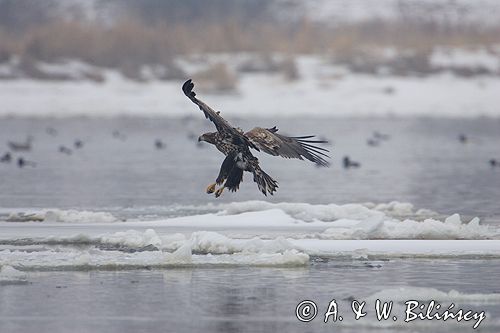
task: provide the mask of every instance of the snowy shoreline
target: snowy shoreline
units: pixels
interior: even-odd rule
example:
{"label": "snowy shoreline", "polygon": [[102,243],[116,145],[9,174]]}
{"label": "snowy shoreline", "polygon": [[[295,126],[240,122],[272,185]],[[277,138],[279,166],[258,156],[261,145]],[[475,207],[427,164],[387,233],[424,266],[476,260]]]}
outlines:
{"label": "snowy shoreline", "polygon": [[[203,94],[203,99],[218,109],[226,116],[281,117],[415,117],[440,117],[447,118],[500,117],[500,112],[497,106],[500,102],[500,78],[492,77],[469,79],[457,78],[450,75],[441,75],[429,78],[420,78],[372,77],[364,75],[352,75],[340,81],[321,82],[314,80],[305,80],[295,83],[284,83],[276,85],[272,77],[254,75],[241,79],[239,94],[229,95],[215,95]],[[77,116],[100,117],[132,116],[139,117],[181,117],[193,115],[193,111],[180,90],[181,82],[151,82],[146,84],[122,80],[100,84],[85,82],[39,82],[25,79],[14,81],[0,81],[0,98],[2,102],[0,109],[0,117],[73,117]],[[396,91],[390,94],[384,93],[390,86]]]}
{"label": "snowy shoreline", "polygon": [[[496,108],[500,101],[500,75],[457,76],[450,71],[443,71],[424,76],[419,75],[397,76],[388,73],[374,74],[355,73],[343,66],[335,65],[320,57],[300,56],[296,61],[300,77],[296,80],[288,80],[278,73],[248,73],[240,74],[234,91],[222,93],[208,92],[198,87],[198,96],[225,116],[279,117],[440,117],[447,118],[500,117],[500,109]],[[116,71],[105,68],[103,74],[107,79],[101,83],[86,81],[39,81],[26,78],[0,80],[0,117],[113,117],[120,116],[143,117],[186,117],[194,115],[192,107],[181,91],[182,81],[163,81],[152,79],[142,82],[126,79]],[[230,69],[237,66],[238,57],[225,55],[206,59],[204,67],[216,61],[224,61]],[[474,62],[478,55],[473,54],[471,63],[457,65],[470,67],[481,66],[500,67],[497,60],[489,55],[486,64]],[[439,56],[434,62],[451,70],[457,61],[450,56]],[[184,65],[188,77],[196,72],[189,63]],[[76,65],[70,63],[67,70],[71,73]],[[470,61],[463,54],[459,58]],[[64,70],[64,65],[60,65],[60,70]]]}

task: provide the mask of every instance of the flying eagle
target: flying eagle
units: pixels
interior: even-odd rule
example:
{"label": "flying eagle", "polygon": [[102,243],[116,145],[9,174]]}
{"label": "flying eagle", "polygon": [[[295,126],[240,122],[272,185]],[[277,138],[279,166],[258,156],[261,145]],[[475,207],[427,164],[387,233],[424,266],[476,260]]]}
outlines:
{"label": "flying eagle", "polygon": [[[286,158],[306,159],[313,162],[318,166],[330,166],[324,157],[330,158],[326,153],[329,151],[313,144],[328,143],[323,140],[311,140],[315,135],[290,137],[279,134],[277,127],[267,128],[256,127],[245,133],[240,129],[232,126],[218,113],[196,97],[192,80],[190,79],[183,84],[182,89],[185,95],[200,108],[208,119],[214,123],[217,131],[203,134],[198,139],[212,144],[226,156],[221,166],[219,174],[215,182],[207,187],[206,192],[209,194],[214,193],[218,198],[226,187],[231,191],[237,191],[242,180],[244,171],[251,172],[259,190],[265,195],[274,193],[278,187],[278,183],[260,168],[258,159],[252,155],[250,148],[267,153],[274,156],[280,156]],[[216,185],[223,186],[216,190]]]}

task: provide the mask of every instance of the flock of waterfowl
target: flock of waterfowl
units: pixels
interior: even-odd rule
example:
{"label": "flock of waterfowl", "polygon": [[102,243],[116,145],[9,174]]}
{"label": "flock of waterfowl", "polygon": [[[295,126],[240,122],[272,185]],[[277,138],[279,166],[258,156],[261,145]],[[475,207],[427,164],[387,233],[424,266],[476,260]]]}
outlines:
{"label": "flock of waterfowl", "polygon": [[[371,147],[377,147],[384,141],[390,140],[390,135],[381,133],[377,131],[373,131],[372,136],[366,140],[366,144]],[[348,169],[353,168],[357,168],[361,167],[361,163],[356,161],[351,160],[351,158],[347,155],[342,158],[342,164],[343,168]],[[466,144],[470,141],[466,134],[460,133],[458,136],[458,141],[462,144]],[[491,167],[500,167],[500,162],[495,159],[496,158],[491,158],[488,162]]]}
{"label": "flock of waterfowl", "polygon": [[[12,152],[26,152],[32,150],[32,143],[34,139],[32,136],[28,136],[26,141],[22,142],[8,141],[7,145]],[[21,168],[26,166],[30,166],[35,167],[37,163],[27,160],[23,156],[19,156],[16,161],[17,165]],[[14,160],[13,154],[9,151],[0,157],[0,162],[5,163],[9,163]]]}
{"label": "flock of waterfowl", "polygon": [[[5,164],[14,163],[20,168],[29,167],[36,167],[38,163],[28,160],[23,154],[31,152],[33,148],[34,137],[30,134],[25,141],[16,141],[10,140],[6,142],[9,150],[0,157],[0,162]],[[63,145],[59,145],[57,151],[62,154],[67,155],[72,155],[75,150],[79,150],[83,148],[85,144],[83,140],[76,138],[71,146]],[[127,136],[119,131],[116,130],[112,132],[112,137],[123,142],[127,140]],[[167,145],[160,139],[154,139],[154,147],[159,150],[164,149]],[[51,136],[58,136],[58,131],[52,127],[48,127],[45,132]]]}
{"label": "flock of waterfowl", "polygon": [[[385,134],[378,131],[374,131],[371,137],[370,137],[366,140],[366,144],[371,147],[378,147],[383,141],[387,141],[391,138],[389,134]],[[353,161],[348,155],[344,156],[342,160],[342,164],[343,168],[348,169],[353,168],[357,168],[361,167],[361,163],[357,161]]]}
{"label": "flock of waterfowl", "polygon": [[[33,148],[34,137],[30,135],[23,141],[15,141],[11,140],[7,141],[7,146],[9,150],[0,156],[0,163],[15,163],[19,168],[28,167],[36,167],[36,162],[28,160],[23,154],[31,151]],[[383,142],[391,139],[390,135],[376,131],[374,131],[370,137],[366,140],[366,144],[371,147],[379,147]],[[68,155],[72,155],[75,150],[82,149],[85,145],[83,140],[76,138],[73,142],[72,146],[63,145],[59,145],[57,151],[62,154]],[[350,156],[345,155],[341,162],[343,169],[360,168],[362,164],[358,161],[354,161]],[[127,141],[127,135],[115,129],[111,134],[114,139],[122,141]],[[158,138],[154,140],[153,145],[156,149],[161,150],[166,148],[165,142]],[[466,144],[470,141],[466,134],[460,133],[457,138],[460,144]],[[493,168],[500,167],[500,163],[496,158],[491,158],[487,163]],[[58,131],[51,127],[47,127],[46,133],[51,136],[58,136]],[[189,140],[196,141],[197,135],[191,132],[186,136]],[[198,142],[196,142],[199,148],[202,145]],[[20,156],[15,157],[16,154]]]}

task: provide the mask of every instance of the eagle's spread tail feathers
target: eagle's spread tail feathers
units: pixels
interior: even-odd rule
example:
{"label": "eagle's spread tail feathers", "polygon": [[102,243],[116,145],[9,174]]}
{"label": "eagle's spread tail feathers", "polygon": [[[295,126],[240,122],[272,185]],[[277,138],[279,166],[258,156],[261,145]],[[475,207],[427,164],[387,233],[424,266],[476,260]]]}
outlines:
{"label": "eagle's spread tail feathers", "polygon": [[254,182],[256,182],[259,190],[265,195],[266,195],[266,197],[268,192],[271,196],[275,192],[278,187],[278,183],[272,177],[267,174],[258,166],[253,170],[254,180]]}

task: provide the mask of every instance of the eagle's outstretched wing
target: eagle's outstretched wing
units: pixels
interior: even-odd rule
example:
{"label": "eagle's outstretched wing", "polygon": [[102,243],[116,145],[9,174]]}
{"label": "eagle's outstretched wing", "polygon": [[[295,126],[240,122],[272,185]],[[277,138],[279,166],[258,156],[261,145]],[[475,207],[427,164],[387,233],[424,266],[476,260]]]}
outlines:
{"label": "eagle's outstretched wing", "polygon": [[291,137],[277,134],[278,129],[275,127],[268,129],[257,127],[245,133],[246,137],[256,146],[262,151],[274,156],[281,156],[285,158],[294,158],[301,159],[305,158],[315,163],[319,166],[329,166],[329,162],[322,157],[330,157],[326,154],[329,150],[313,145],[319,143],[327,143],[327,141],[321,140],[308,140],[314,137],[314,135],[309,136]]}
{"label": "eagle's outstretched wing", "polygon": [[258,150],[258,147],[254,146],[243,133],[229,124],[224,118],[220,116],[219,112],[214,110],[202,101],[196,97],[196,94],[193,90],[194,84],[190,78],[183,84],[182,89],[185,95],[195,104],[196,104],[205,115],[207,119],[208,119],[214,123],[218,132],[227,137],[232,137],[233,139],[246,144],[249,146]]}

